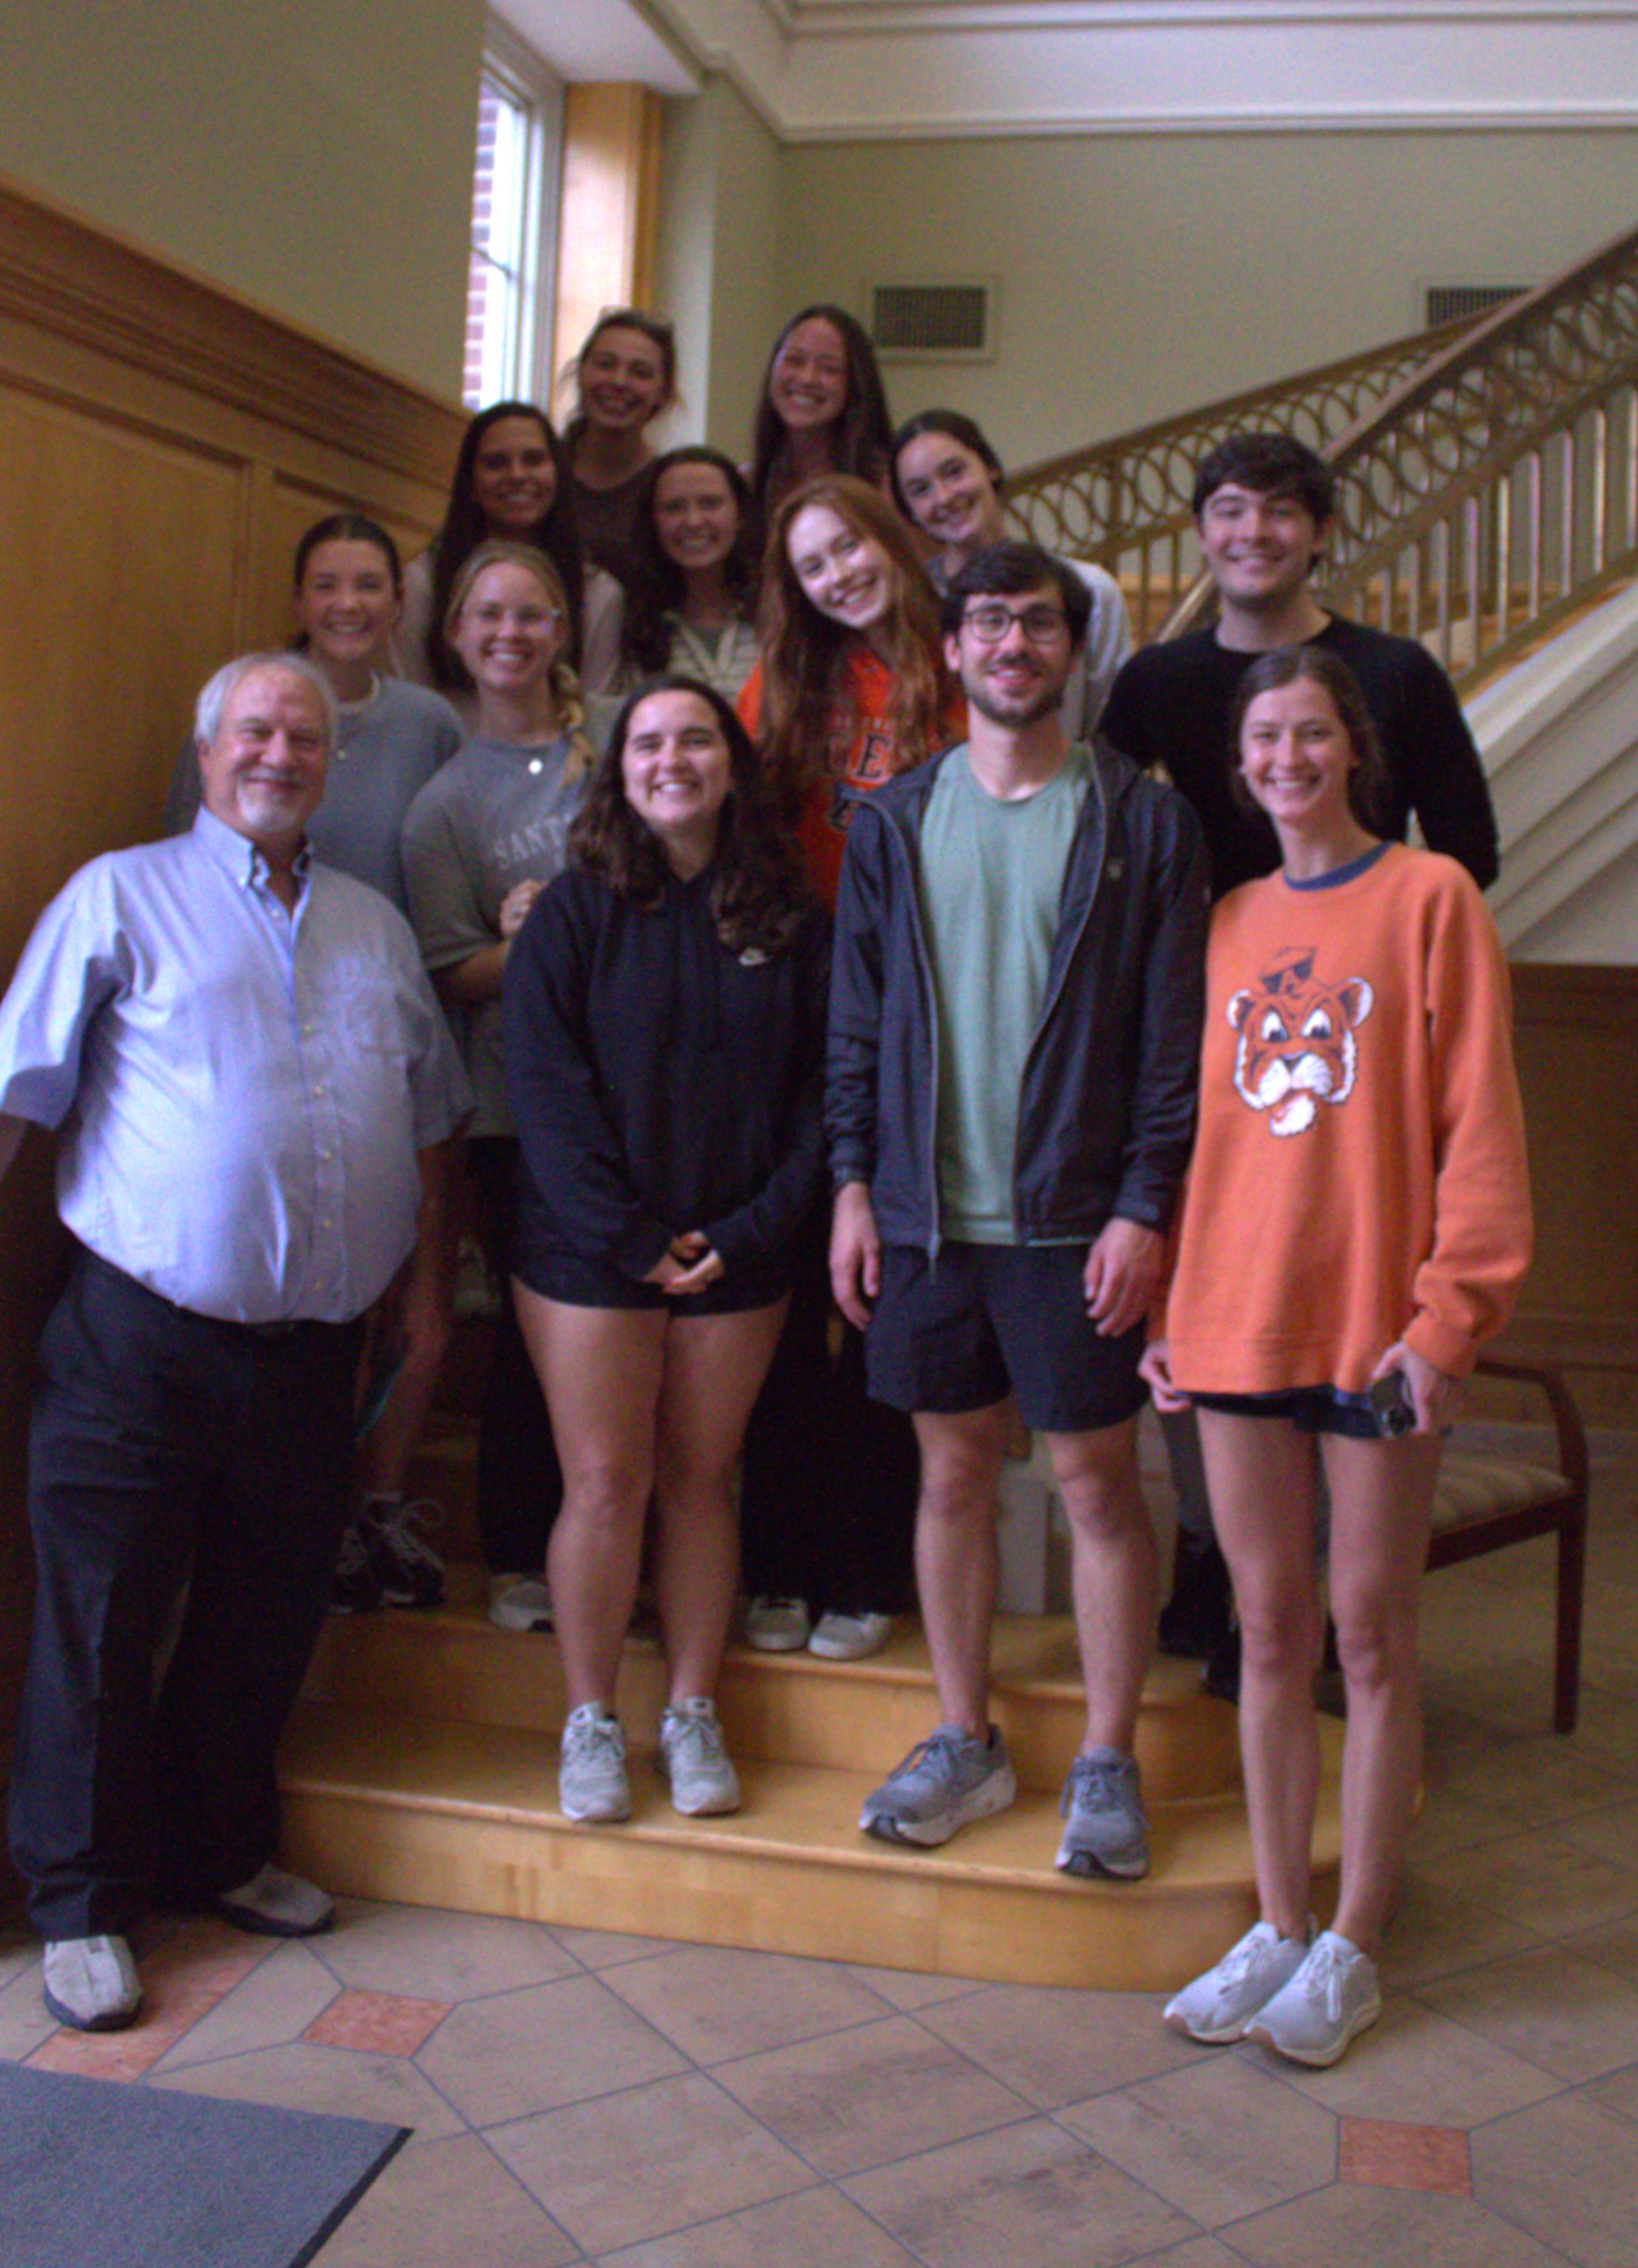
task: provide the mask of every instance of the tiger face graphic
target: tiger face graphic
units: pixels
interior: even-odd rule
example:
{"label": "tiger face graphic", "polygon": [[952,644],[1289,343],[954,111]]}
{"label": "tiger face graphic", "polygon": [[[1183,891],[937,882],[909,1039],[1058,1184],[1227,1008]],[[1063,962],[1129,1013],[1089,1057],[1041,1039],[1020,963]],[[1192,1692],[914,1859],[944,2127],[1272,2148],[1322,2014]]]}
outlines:
{"label": "tiger face graphic", "polygon": [[1314,977],[1315,948],[1299,946],[1284,949],[1252,987],[1236,992],[1227,1005],[1227,1020],[1238,1035],[1234,1072],[1235,1089],[1252,1110],[1268,1113],[1269,1130],[1278,1137],[1299,1134],[1315,1124],[1319,1102],[1343,1105],[1355,1086],[1357,1057],[1356,1028],[1370,1014],[1373,1003],[1371,986],[1358,976],[1327,984]]}

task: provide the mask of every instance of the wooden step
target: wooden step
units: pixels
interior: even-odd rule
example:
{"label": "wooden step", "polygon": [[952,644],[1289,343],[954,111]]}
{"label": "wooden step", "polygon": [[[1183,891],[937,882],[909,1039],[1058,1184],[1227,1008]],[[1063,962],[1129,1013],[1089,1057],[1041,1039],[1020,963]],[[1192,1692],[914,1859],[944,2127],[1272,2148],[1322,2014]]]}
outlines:
{"label": "wooden step", "polygon": [[[1151,1874],[1137,1885],[1072,1880],[1054,1872],[1058,1791],[1080,1736],[1082,1699],[1071,1630],[1059,1620],[1003,1619],[996,1624],[995,1716],[1005,1731],[1022,1791],[1011,1812],[966,1829],[940,1852],[915,1852],[869,1839],[857,1826],[863,1800],[937,1717],[920,1630],[902,1627],[884,1656],[854,1665],[734,1652],[718,1696],[745,1797],[731,1819],[681,1820],[652,1773],[651,1739],[664,1697],[664,1665],[650,1641],[628,1642],[620,1697],[631,1745],[635,1817],[620,1827],[571,1826],[556,1810],[556,1744],[565,1705],[555,1641],[493,1631],[479,1610],[476,1571],[455,1570],[451,1607],[435,1616],[378,1615],[330,1624],[283,1750],[284,1844],[290,1864],[350,1895],[1003,1981],[1168,1990],[1208,1964],[1256,1916],[1232,1711],[1201,1693],[1194,1664],[1157,1660],[1145,1692],[1138,1742],[1151,1827]],[[1341,1727],[1323,1720],[1325,1782],[1315,1846],[1319,1904],[1333,1898],[1341,1831],[1335,1796]]]}
{"label": "wooden step", "polygon": [[[557,1734],[568,1709],[555,1640],[495,1630],[479,1609],[481,1577],[475,1568],[450,1569],[450,1606],[432,1615],[383,1614],[330,1622],[306,1683],[309,1695],[347,1709],[421,1716]],[[829,1663],[804,1652],[777,1656],[731,1648],[716,1697],[732,1754],[885,1776],[936,1720],[930,1664],[919,1623],[903,1621],[885,1652],[862,1663]],[[993,1717],[1003,1732],[1021,1786],[1056,1797],[1082,1739],[1084,1701],[1072,1623],[1062,1617],[998,1616],[992,1645]],[[1214,1703],[1202,1708],[1196,1664],[1157,1657],[1147,1682],[1136,1747],[1146,1787],[1154,1797],[1196,1798],[1238,1786],[1238,1749],[1233,1711]],[[663,1657],[652,1639],[628,1639],[621,1672],[621,1714],[634,1738],[657,1724],[666,1693]]]}
{"label": "wooden step", "polygon": [[[556,1740],[548,1733],[305,1706],[294,1720],[284,1754],[284,1851],[295,1868],[349,1895],[998,1981],[1169,1991],[1207,1965],[1256,1918],[1244,1808],[1234,1795],[1150,1804],[1153,1862],[1149,1878],[1135,1885],[1070,1880],[1052,1867],[1060,1827],[1054,1797],[1026,1792],[1010,1813],[968,1827],[940,1852],[919,1853],[874,1842],[857,1830],[858,1812],[877,1773],[739,1758],[744,1808],[731,1818],[685,1821],[672,1811],[646,1749],[631,1754],[634,1817],[620,1828],[572,1826],[555,1809]],[[1334,1871],[1339,1822],[1327,1797],[1317,1832],[1317,1853],[1328,1877]]]}

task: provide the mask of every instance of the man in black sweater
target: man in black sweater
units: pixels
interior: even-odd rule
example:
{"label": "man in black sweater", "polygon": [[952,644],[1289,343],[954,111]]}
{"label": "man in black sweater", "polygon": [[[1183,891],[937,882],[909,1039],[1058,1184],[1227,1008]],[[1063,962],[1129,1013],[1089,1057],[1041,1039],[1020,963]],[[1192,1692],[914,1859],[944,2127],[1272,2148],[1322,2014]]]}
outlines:
{"label": "man in black sweater", "polygon": [[1312,641],[1337,655],[1357,679],[1382,742],[1392,796],[1387,831],[1402,837],[1414,812],[1428,847],[1455,857],[1485,888],[1499,872],[1495,823],[1482,766],[1447,677],[1420,644],[1345,620],[1321,607],[1311,585],[1331,531],[1334,494],[1329,468],[1311,450],[1282,433],[1233,435],[1202,460],[1193,498],[1197,530],[1218,594],[1216,625],[1134,654],[1117,677],[1101,724],[1105,735],[1142,766],[1162,765],[1201,819],[1212,865],[1214,897],[1278,867],[1278,845],[1265,814],[1242,808],[1232,794],[1229,720],[1241,678],[1258,653]]}
{"label": "man in black sweater", "polygon": [[[1213,899],[1279,866],[1277,840],[1266,814],[1235,798],[1229,722],[1242,677],[1260,652],[1313,642],[1336,655],[1355,675],[1378,733],[1392,796],[1385,832],[1403,838],[1414,813],[1428,847],[1455,858],[1487,888],[1499,873],[1496,827],[1483,768],[1448,678],[1421,645],[1328,613],[1312,591],[1334,517],[1334,488],[1328,466],[1305,446],[1281,431],[1231,435],[1201,462],[1192,502],[1201,544],[1217,589],[1216,625],[1134,653],[1114,681],[1101,729],[1115,747],[1144,767],[1161,766],[1199,814],[1210,861]],[[1238,1679],[1238,1639],[1230,1624],[1228,1574],[1214,1542],[1194,1426],[1187,1415],[1164,1425],[1185,1543],[1178,1585],[1160,1619],[1161,1646],[1168,1652],[1209,1656],[1207,1684],[1227,1693]]]}

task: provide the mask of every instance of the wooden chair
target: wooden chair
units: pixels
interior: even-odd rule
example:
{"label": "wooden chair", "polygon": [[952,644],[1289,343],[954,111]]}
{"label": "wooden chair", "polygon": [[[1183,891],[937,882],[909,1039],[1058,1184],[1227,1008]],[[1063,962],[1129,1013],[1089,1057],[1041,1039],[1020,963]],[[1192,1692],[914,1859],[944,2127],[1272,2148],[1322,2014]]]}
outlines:
{"label": "wooden chair", "polygon": [[1542,1395],[1557,1433],[1558,1465],[1469,1453],[1458,1446],[1448,1447],[1441,1462],[1427,1569],[1431,1572],[1546,1534],[1558,1538],[1554,1725],[1561,1734],[1573,1732],[1577,1719],[1588,1515],[1588,1462],[1584,1432],[1578,1410],[1561,1373],[1547,1367],[1485,1358],[1477,1366],[1480,1373],[1531,1384]]}
{"label": "wooden chair", "polygon": [[[1589,1480],[1585,1436],[1579,1412],[1561,1373],[1549,1367],[1485,1358],[1477,1366],[1479,1373],[1530,1384],[1539,1390],[1556,1428],[1558,1465],[1480,1454],[1448,1446],[1441,1462],[1427,1566],[1429,1572],[1546,1534],[1558,1537],[1554,1726],[1561,1734],[1573,1732],[1577,1719],[1584,1592]],[[1182,1570],[1185,1540],[1179,1530],[1173,1562],[1173,1584]],[[1327,1629],[1327,1656],[1333,1660],[1334,1637]]]}

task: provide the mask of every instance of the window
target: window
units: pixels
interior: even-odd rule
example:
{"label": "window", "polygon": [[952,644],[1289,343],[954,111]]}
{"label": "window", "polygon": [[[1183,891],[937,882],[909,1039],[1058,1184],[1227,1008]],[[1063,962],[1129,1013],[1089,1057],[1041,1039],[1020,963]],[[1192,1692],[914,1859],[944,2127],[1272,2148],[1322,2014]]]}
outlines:
{"label": "window", "polygon": [[463,402],[470,409],[508,396],[545,400],[549,338],[538,313],[551,306],[562,87],[536,55],[491,18],[480,85],[463,379]]}

